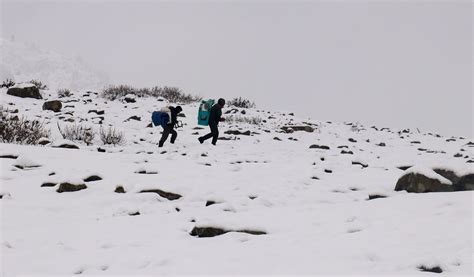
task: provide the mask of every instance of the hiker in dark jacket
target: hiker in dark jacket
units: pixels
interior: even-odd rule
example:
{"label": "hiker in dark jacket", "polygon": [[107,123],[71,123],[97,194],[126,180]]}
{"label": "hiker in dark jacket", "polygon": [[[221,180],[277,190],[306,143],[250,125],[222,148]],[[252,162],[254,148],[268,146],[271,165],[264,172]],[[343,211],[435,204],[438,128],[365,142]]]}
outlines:
{"label": "hiker in dark jacket", "polygon": [[170,141],[173,145],[177,137],[177,133],[174,129],[175,126],[177,122],[177,116],[182,110],[181,106],[173,107],[174,106],[169,106],[170,112],[170,116],[171,122],[167,124],[164,128],[161,139],[160,139],[159,143],[159,147],[162,147],[164,143],[167,139],[169,134],[171,133],[171,139]]}
{"label": "hiker in dark jacket", "polygon": [[203,137],[199,137],[198,139],[201,144],[206,140],[212,137],[212,144],[215,146],[219,135],[218,126],[218,125],[220,121],[224,121],[225,119],[221,117],[222,115],[222,108],[223,108],[225,104],[225,100],[221,98],[217,101],[219,102],[213,106],[210,111],[209,119],[209,123],[208,124],[210,128],[211,132]]}

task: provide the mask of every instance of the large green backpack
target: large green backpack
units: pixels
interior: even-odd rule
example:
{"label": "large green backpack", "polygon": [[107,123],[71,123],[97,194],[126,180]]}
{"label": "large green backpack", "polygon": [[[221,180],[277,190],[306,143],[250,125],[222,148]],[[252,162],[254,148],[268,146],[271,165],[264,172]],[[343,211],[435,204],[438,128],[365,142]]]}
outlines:
{"label": "large green backpack", "polygon": [[198,118],[198,124],[200,125],[207,126],[209,122],[210,112],[212,106],[214,105],[215,101],[216,100],[210,99],[208,100],[202,100],[200,106],[199,105]]}

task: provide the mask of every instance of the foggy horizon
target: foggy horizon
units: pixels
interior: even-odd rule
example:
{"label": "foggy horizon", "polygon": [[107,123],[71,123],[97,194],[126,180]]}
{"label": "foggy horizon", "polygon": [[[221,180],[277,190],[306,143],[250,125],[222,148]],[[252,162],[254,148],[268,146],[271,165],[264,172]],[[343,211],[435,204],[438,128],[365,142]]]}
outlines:
{"label": "foggy horizon", "polygon": [[315,120],[345,122],[360,122],[368,127],[372,125],[401,129],[408,128],[447,135],[473,137],[472,58],[472,5],[469,1],[441,2],[330,2],[308,1],[303,2],[235,1],[228,2],[196,1],[163,2],[99,1],[60,2],[2,1],[2,38],[14,36],[17,41],[34,43],[40,47],[70,56],[79,55],[86,63],[108,75],[112,84],[126,84],[138,87],[165,86],[176,86],[188,93],[208,98],[231,98],[240,96],[256,102],[258,108],[293,112],[300,117],[310,117]]}

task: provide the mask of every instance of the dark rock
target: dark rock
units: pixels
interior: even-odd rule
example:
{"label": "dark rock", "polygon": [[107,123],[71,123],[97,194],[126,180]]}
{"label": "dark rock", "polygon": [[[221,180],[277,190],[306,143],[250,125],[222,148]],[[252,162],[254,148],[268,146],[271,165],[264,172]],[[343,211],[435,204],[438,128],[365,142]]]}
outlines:
{"label": "dark rock", "polygon": [[398,167],[397,168],[404,171],[412,167],[413,166],[400,166]]}
{"label": "dark rock", "polygon": [[331,148],[329,147],[324,145],[320,145],[314,144],[312,145],[308,148],[313,149],[319,149],[328,150]]}
{"label": "dark rock", "polygon": [[162,197],[167,199],[170,200],[176,200],[182,197],[181,195],[169,192],[164,191],[159,189],[151,189],[147,190],[143,190],[139,192],[142,193],[156,193]]}
{"label": "dark rock", "polygon": [[315,176],[312,176],[311,179],[315,180],[319,180],[319,178]]}
{"label": "dark rock", "polygon": [[226,233],[230,231],[228,231],[220,228],[210,227],[194,227],[190,234],[191,236],[202,237],[213,237],[225,234]]}
{"label": "dark rock", "polygon": [[116,187],[114,192],[117,193],[126,193],[126,192],[123,186],[118,186]]}
{"label": "dark rock", "polygon": [[105,113],[105,111],[103,110],[89,110],[88,113],[96,113],[98,115],[104,115]]}
{"label": "dark rock", "polygon": [[209,206],[216,204],[217,202],[210,200],[208,200],[205,205],[206,207]]}
{"label": "dark rock", "polygon": [[405,191],[410,192],[419,193],[432,192],[446,192],[453,191],[453,186],[447,184],[441,183],[438,179],[433,179],[418,173],[409,173],[404,175],[398,180],[395,189],[395,191],[407,190]]}
{"label": "dark rock", "polygon": [[58,193],[66,192],[70,192],[79,191],[87,188],[88,187],[84,184],[73,184],[66,182],[60,184],[58,189],[57,190]]}
{"label": "dark rock", "polygon": [[434,171],[438,174],[442,176],[452,182],[452,184],[455,184],[459,182],[460,177],[456,175],[453,171],[445,169],[440,169],[436,168],[432,170]]}
{"label": "dark rock", "polygon": [[251,132],[249,131],[241,132],[237,130],[227,130],[229,131],[225,131],[224,134],[238,135],[242,135],[249,136],[251,135]]}
{"label": "dark rock", "polygon": [[52,142],[51,141],[45,138],[41,139],[38,141],[39,146],[40,145],[44,145],[43,146],[48,144]]}
{"label": "dark rock", "polygon": [[341,145],[341,146],[336,147],[340,149],[343,148],[347,148],[349,147],[345,145]]}
{"label": "dark rock", "polygon": [[0,155],[0,158],[11,159],[16,159],[19,157],[15,155]]}
{"label": "dark rock", "polygon": [[331,173],[334,171],[327,169],[325,169],[324,172],[327,173]]}
{"label": "dark rock", "polygon": [[342,150],[341,153],[342,154],[348,154],[352,155],[355,154],[351,151]]}
{"label": "dark rock", "polygon": [[438,273],[442,273],[443,272],[442,268],[438,266],[432,267],[427,266],[423,265],[419,266],[418,265],[418,269],[421,271],[426,272]]}
{"label": "dark rock", "polygon": [[147,128],[152,128],[153,127],[153,123],[149,123],[146,127]]}
{"label": "dark rock", "polygon": [[80,148],[76,145],[74,144],[64,143],[62,144],[61,144],[57,146],[52,146],[55,148],[59,148],[74,149],[78,149]]}
{"label": "dark rock", "polygon": [[464,156],[460,153],[456,153],[454,156],[455,158],[459,158]]}
{"label": "dark rock", "polygon": [[419,141],[412,141],[409,143],[414,144],[421,144],[421,142]]}
{"label": "dark rock", "polygon": [[135,97],[125,97],[124,100],[126,103],[135,103],[136,101]]}
{"label": "dark rock", "polygon": [[102,180],[103,179],[99,176],[95,175],[92,175],[90,176],[85,179],[84,178],[84,182],[89,182]]}
{"label": "dark rock", "polygon": [[382,142],[378,144],[377,145],[377,146],[384,147],[386,146],[386,144]]}
{"label": "dark rock", "polygon": [[137,121],[141,121],[141,118],[137,116],[132,116],[130,117],[124,121],[136,120]]}
{"label": "dark rock", "polygon": [[131,216],[136,216],[140,215],[140,212],[138,211],[131,213],[128,214]]}
{"label": "dark rock", "polygon": [[201,237],[213,237],[217,236],[222,235],[229,232],[240,232],[249,234],[254,235],[263,235],[267,233],[262,231],[248,230],[226,230],[221,228],[211,227],[194,227],[190,234],[192,236]]}
{"label": "dark rock", "polygon": [[474,190],[474,174],[469,174],[467,175],[461,176],[458,182],[454,184],[456,190],[462,190],[460,191],[469,190]]}
{"label": "dark rock", "polygon": [[105,153],[106,151],[106,150],[99,147],[98,146],[97,151],[100,152]]}
{"label": "dark rock", "polygon": [[348,141],[354,143],[355,143],[357,142],[358,141],[352,138],[349,138]]}
{"label": "dark rock", "polygon": [[60,112],[62,107],[62,105],[61,101],[57,100],[51,100],[53,101],[48,101],[44,102],[43,106],[42,107],[43,110],[50,110],[54,112]]}
{"label": "dark rock", "polygon": [[241,114],[244,114],[245,116],[246,112],[245,110],[241,110]]}
{"label": "dark rock", "polygon": [[365,164],[361,162],[356,161],[352,161],[352,165],[360,165],[364,168],[368,167],[368,164]]}
{"label": "dark rock", "polygon": [[372,194],[371,196],[370,194],[368,200],[371,200],[381,198],[385,198],[388,196],[376,194]]}
{"label": "dark rock", "polygon": [[57,183],[47,182],[44,183],[40,186],[43,187],[53,187],[57,185]]}
{"label": "dark rock", "polygon": [[277,137],[274,137],[273,140],[281,141],[281,139]]}
{"label": "dark rock", "polygon": [[26,87],[22,88],[16,87],[12,87],[8,89],[7,94],[10,95],[19,97],[24,98],[29,98],[42,99],[42,97],[40,93],[38,88],[36,86],[32,86],[30,87]]}
{"label": "dark rock", "polygon": [[295,131],[299,131],[314,132],[314,128],[310,126],[285,126],[280,129],[287,133],[291,133]]}

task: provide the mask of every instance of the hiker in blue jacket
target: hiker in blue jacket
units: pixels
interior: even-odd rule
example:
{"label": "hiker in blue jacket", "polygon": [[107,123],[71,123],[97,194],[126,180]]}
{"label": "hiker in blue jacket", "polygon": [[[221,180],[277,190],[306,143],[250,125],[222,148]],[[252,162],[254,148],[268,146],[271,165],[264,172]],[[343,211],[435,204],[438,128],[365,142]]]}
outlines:
{"label": "hiker in blue jacket", "polygon": [[209,122],[208,124],[210,128],[211,132],[203,137],[199,137],[198,139],[201,144],[206,140],[212,137],[212,144],[215,146],[219,135],[218,126],[218,125],[220,121],[224,121],[225,119],[221,117],[222,115],[222,108],[223,108],[225,104],[225,100],[222,98],[220,98],[217,103],[211,108],[209,118]]}
{"label": "hiker in blue jacket", "polygon": [[177,133],[174,129],[177,122],[177,116],[182,110],[181,106],[175,106],[177,107],[169,106],[170,114],[170,119],[169,123],[164,126],[162,136],[159,142],[159,147],[163,147],[164,142],[167,140],[169,134],[171,133],[171,139],[170,141],[173,145],[177,137]]}

